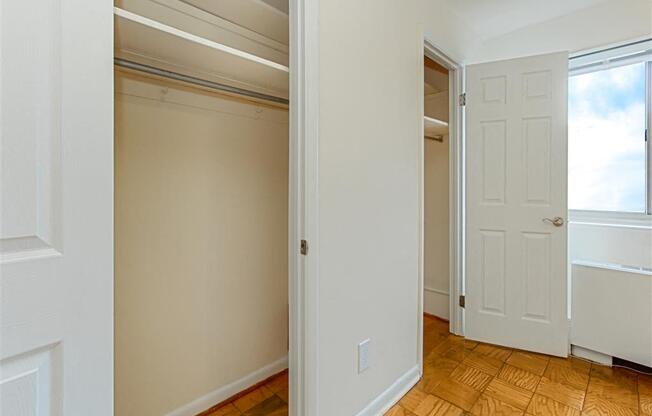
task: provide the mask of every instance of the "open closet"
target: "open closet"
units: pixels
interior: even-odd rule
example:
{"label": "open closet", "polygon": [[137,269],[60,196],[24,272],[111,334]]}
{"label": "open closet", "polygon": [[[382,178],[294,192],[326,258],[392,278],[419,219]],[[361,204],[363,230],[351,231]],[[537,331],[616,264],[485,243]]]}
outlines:
{"label": "open closet", "polygon": [[[240,415],[261,408],[263,414],[287,414],[288,321],[288,25],[287,2],[270,0],[117,0],[115,6],[115,416],[142,416],[216,414]],[[232,413],[217,413],[219,405]],[[261,383],[271,380],[269,386],[261,388]]]}
{"label": "open closet", "polygon": [[447,69],[429,57],[424,55],[424,235],[424,312],[448,321],[449,313],[450,280],[449,265],[450,260],[449,253],[450,242],[449,225],[449,120],[449,73]]}

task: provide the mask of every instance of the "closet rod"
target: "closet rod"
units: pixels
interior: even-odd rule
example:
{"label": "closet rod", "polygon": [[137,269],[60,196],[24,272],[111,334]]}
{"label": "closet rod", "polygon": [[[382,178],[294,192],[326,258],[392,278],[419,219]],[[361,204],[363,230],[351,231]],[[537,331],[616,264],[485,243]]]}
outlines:
{"label": "closet rod", "polygon": [[208,88],[220,91],[272,102],[289,105],[289,100],[284,98],[248,90],[219,83],[198,78],[150,66],[119,58],[114,58],[114,64],[121,67],[145,73],[175,80]]}
{"label": "closet rod", "polygon": [[424,136],[425,139],[432,140],[442,143],[443,143],[443,135],[437,135],[435,136]]}

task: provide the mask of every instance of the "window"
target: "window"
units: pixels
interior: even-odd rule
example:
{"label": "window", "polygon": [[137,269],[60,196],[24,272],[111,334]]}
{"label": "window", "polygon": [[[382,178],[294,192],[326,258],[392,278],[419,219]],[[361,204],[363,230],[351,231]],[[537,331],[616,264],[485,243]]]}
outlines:
{"label": "window", "polygon": [[[569,179],[568,198],[569,209],[650,213],[648,197],[651,180],[648,165],[649,144],[646,140],[646,133],[650,119],[650,81],[652,64],[649,60],[650,50],[639,51],[624,48],[580,56],[579,64],[571,59],[571,70],[569,84],[568,136]],[[587,65],[587,59],[599,60]],[[612,55],[610,60],[605,54]]]}

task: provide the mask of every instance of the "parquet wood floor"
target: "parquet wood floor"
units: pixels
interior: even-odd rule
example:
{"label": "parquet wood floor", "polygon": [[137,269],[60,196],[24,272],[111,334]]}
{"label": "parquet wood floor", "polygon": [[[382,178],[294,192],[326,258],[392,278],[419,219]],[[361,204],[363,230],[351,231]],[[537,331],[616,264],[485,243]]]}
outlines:
{"label": "parquet wood floor", "polygon": [[[424,373],[422,379],[384,416],[450,416],[473,415],[520,416],[652,416],[652,377],[638,374],[627,370],[596,365],[574,358],[565,359],[474,342],[449,334],[447,323],[427,315],[424,319]],[[288,416],[288,390],[287,373],[285,373],[207,415],[214,416]]]}
{"label": "parquet wood floor", "polygon": [[448,323],[426,315],[424,319],[424,375],[420,381],[386,416],[449,416],[465,415],[484,416],[488,415],[567,416],[652,416],[652,377],[622,369],[604,367],[574,358],[565,359],[474,342],[449,334]]}

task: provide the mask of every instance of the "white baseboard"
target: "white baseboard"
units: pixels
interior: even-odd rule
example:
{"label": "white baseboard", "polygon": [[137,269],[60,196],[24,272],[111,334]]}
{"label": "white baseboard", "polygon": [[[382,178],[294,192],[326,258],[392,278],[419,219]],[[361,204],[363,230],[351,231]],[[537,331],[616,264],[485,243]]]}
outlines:
{"label": "white baseboard", "polygon": [[359,416],[379,416],[385,413],[401,399],[420,379],[419,365],[416,365],[407,372],[396,381],[387,389],[356,415]]}
{"label": "white baseboard", "polygon": [[611,356],[598,352],[582,347],[574,345],[571,345],[571,354],[577,357],[587,359],[594,362],[608,366],[612,366],[612,356]]}
{"label": "white baseboard", "polygon": [[166,414],[166,416],[193,416],[225,400],[282,371],[288,367],[288,357],[286,356],[279,360],[257,370],[234,382],[219,388],[184,405]]}
{"label": "white baseboard", "polygon": [[447,292],[432,288],[426,287],[424,289],[424,311],[429,314],[439,317],[446,320],[449,320],[450,300],[449,295]]}

